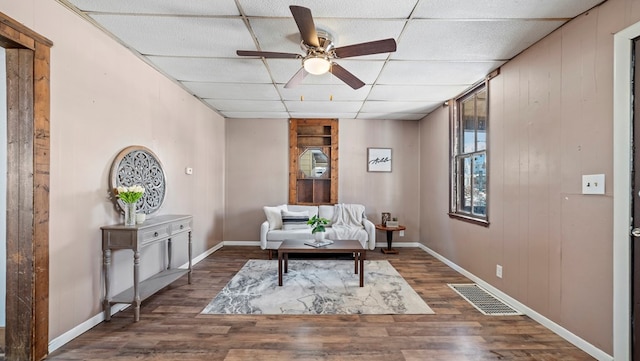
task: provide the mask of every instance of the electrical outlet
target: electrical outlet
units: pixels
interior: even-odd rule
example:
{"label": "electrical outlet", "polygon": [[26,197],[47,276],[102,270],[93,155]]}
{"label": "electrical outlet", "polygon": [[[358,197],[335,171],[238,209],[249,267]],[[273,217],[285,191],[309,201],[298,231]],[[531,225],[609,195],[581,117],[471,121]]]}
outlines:
{"label": "electrical outlet", "polygon": [[399,231],[399,235],[400,237],[404,237],[404,230],[400,230],[402,231]]}
{"label": "electrical outlet", "polygon": [[496,275],[498,278],[502,278],[502,266],[500,265],[496,265]]}
{"label": "electrical outlet", "polygon": [[605,194],[605,174],[593,174],[591,175],[582,175],[582,194]]}
{"label": "electrical outlet", "polygon": [[194,174],[193,173],[193,168],[189,167],[185,168],[185,174],[190,175]]}

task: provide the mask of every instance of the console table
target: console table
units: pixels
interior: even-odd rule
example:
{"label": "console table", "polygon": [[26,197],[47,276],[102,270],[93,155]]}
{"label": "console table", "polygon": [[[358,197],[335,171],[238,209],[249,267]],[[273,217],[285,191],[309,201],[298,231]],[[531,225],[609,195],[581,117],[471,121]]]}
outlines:
{"label": "console table", "polygon": [[[111,315],[111,305],[118,303],[128,303],[134,306],[134,322],[139,321],[141,301],[152,295],[184,275],[188,273],[188,283],[191,284],[192,256],[192,248],[191,229],[192,215],[163,215],[148,219],[145,223],[132,226],[125,226],[121,224],[101,227],[102,233],[103,267],[105,282],[105,297],[103,303],[105,321],[110,321]],[[129,249],[133,251],[133,286],[115,296],[110,296],[110,277],[111,255],[113,250]],[[167,268],[153,276],[143,281],[139,280],[140,253],[143,248],[150,245],[167,241]],[[183,233],[188,233],[188,269],[171,268],[172,252],[172,238]]]}

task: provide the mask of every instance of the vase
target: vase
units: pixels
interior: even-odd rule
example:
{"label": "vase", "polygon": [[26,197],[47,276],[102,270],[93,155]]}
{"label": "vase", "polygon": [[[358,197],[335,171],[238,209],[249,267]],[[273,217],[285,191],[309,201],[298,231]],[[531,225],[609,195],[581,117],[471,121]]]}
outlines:
{"label": "vase", "polygon": [[322,242],[324,240],[325,232],[317,232],[313,234],[315,235],[314,236],[315,242]]}
{"label": "vase", "polygon": [[127,226],[135,226],[136,222],[136,203],[124,203],[124,225]]}

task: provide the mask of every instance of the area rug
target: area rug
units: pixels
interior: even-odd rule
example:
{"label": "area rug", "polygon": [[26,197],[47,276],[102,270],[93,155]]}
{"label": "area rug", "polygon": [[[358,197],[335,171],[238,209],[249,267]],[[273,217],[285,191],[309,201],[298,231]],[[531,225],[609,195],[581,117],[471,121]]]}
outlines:
{"label": "area rug", "polygon": [[354,261],[340,260],[289,260],[289,272],[283,275],[283,286],[278,286],[277,260],[249,260],[212,301],[203,309],[202,314],[434,314],[432,310],[393,267],[388,261],[365,261],[364,287],[359,287],[359,276],[354,273]]}

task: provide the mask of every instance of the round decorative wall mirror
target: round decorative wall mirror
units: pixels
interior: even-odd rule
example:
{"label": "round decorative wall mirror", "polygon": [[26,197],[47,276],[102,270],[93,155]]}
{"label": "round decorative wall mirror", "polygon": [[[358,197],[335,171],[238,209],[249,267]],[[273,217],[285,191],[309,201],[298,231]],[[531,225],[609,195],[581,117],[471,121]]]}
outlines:
{"label": "round decorative wall mirror", "polygon": [[299,158],[299,167],[302,172],[306,177],[313,178],[319,178],[326,177],[329,172],[329,159],[327,155],[320,149],[314,148],[309,148],[302,153]]}
{"label": "round decorative wall mirror", "polygon": [[115,189],[119,186],[127,186],[140,185],[146,189],[141,199],[136,203],[136,212],[151,215],[157,212],[163,204],[166,193],[166,178],[163,167],[157,156],[149,149],[143,146],[131,146],[122,150],[116,157],[113,162],[110,174],[110,183],[112,195],[115,202],[122,212],[124,209],[124,202],[115,196]]}

